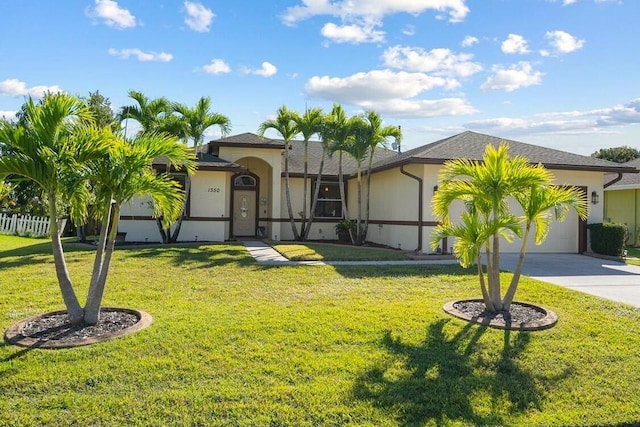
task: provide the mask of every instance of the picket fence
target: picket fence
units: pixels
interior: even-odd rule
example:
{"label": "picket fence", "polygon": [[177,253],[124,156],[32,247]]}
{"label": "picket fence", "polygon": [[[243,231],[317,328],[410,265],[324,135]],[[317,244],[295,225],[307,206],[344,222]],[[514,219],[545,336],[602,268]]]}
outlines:
{"label": "picket fence", "polygon": [[45,236],[48,235],[50,228],[50,222],[49,218],[41,217],[23,216],[0,214],[0,234],[10,234],[27,235],[35,237]]}

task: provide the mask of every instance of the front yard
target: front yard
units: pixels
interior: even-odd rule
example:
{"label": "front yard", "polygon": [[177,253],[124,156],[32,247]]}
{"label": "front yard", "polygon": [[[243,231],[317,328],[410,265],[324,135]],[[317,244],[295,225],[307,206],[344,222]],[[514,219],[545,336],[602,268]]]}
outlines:
{"label": "front yard", "polygon": [[[163,247],[117,248],[105,297],[105,305],[141,309],[153,314],[153,326],[133,335],[92,346],[61,350],[24,349],[0,343],[0,425],[119,425],[358,426],[485,425],[536,426],[611,425],[640,422],[640,310],[525,278],[515,299],[541,304],[560,315],[557,327],[536,333],[507,332],[470,325],[446,315],[441,306],[451,299],[479,296],[475,275],[456,266],[297,266],[265,267],[256,264],[241,244],[195,244]],[[16,321],[35,314],[62,308],[48,241],[0,235],[0,326],[3,330]],[[69,267],[84,299],[94,251],[66,244]]]}

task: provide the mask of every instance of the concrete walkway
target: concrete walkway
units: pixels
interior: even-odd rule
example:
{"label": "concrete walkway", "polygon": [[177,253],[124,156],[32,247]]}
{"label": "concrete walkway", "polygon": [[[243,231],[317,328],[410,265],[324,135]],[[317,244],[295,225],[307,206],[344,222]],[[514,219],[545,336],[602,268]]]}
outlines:
{"label": "concrete walkway", "polygon": [[400,265],[457,264],[457,260],[407,260],[385,261],[291,261],[284,257],[265,242],[261,241],[242,241],[244,245],[256,261],[264,265],[330,265],[337,266],[360,265]]}
{"label": "concrete walkway", "polygon": [[[634,266],[615,261],[574,254],[541,254],[531,253],[526,255],[523,274],[529,277],[611,300],[621,302],[640,307],[640,266]],[[259,241],[245,241],[243,243],[251,255],[261,264],[274,266],[287,265],[372,265],[416,265],[439,264],[456,264],[457,260],[418,260],[396,261],[291,261],[284,257],[265,242]],[[513,271],[517,262],[518,254],[501,254],[501,269]]]}

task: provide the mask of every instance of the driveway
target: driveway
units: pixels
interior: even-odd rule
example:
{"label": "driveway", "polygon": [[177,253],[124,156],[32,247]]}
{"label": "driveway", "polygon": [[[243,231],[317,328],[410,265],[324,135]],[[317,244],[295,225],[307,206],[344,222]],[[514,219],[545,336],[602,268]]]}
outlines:
{"label": "driveway", "polygon": [[[623,263],[575,254],[539,254],[531,253],[526,255],[523,271],[523,275],[554,284],[612,300],[629,304],[640,307],[640,266],[627,265]],[[501,254],[501,269],[513,271],[517,262],[518,254]]]}

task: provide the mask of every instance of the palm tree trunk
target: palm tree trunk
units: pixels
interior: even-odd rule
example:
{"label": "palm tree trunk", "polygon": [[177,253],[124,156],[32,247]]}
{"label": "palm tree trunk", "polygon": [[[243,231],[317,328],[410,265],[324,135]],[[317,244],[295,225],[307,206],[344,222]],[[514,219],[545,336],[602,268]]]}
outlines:
{"label": "palm tree trunk", "polygon": [[299,241],[300,237],[296,226],[292,207],[291,202],[290,188],[289,165],[289,141],[285,145],[285,190],[287,207],[291,226],[294,237],[294,240]]}
{"label": "palm tree trunk", "polygon": [[358,162],[357,171],[357,218],[356,222],[357,226],[356,231],[356,245],[362,245],[363,243],[361,223],[362,199],[362,182],[360,162],[359,164]]}
{"label": "palm tree trunk", "polygon": [[300,234],[301,236],[301,240],[305,241],[308,234],[306,231],[307,227],[307,196],[308,192],[307,188],[308,176],[308,141],[304,141],[304,161],[303,184],[303,203],[302,218]]}
{"label": "palm tree trunk", "polygon": [[324,164],[325,160],[326,150],[323,149],[323,151],[320,164],[313,196],[311,209],[310,211],[308,224],[305,230],[304,238],[302,239],[306,241],[310,232],[311,226],[313,222],[314,217],[320,190],[321,186],[321,181]]}
{"label": "palm tree trunk", "polygon": [[92,275],[87,298],[87,302],[91,300],[94,289],[97,284],[99,278],[103,263],[104,251],[107,240],[107,236],[111,220],[111,202],[109,201],[103,209],[103,218],[101,226],[100,234],[93,266]]}
{"label": "palm tree trunk", "polygon": [[[346,204],[346,197],[344,187],[344,180],[342,170],[342,150],[340,150],[339,153],[338,177],[339,179],[339,188],[341,200],[343,218],[347,220],[349,219],[348,212]],[[349,227],[349,233],[352,244],[355,244],[355,241],[352,229]]]}
{"label": "palm tree trunk", "polygon": [[479,280],[481,288],[482,295],[485,306],[488,311],[494,311],[492,302],[489,296],[485,282],[481,259],[481,254],[479,251],[476,263],[477,263],[477,267]]}
{"label": "palm tree trunk", "polygon": [[525,232],[522,239],[521,246],[518,261],[511,280],[509,288],[508,288],[502,303],[503,309],[508,312],[510,310],[510,306],[513,301],[517,288],[522,271],[524,263],[527,243],[529,237],[531,224],[527,223],[525,228]]}
{"label": "palm tree trunk", "polygon": [[93,290],[88,297],[85,308],[84,320],[87,325],[95,325],[99,320],[101,306],[104,293],[111,260],[115,245],[120,212],[120,207],[117,203],[113,205],[111,225],[102,263],[99,276]]}
{"label": "palm tree trunk", "polygon": [[52,250],[57,277],[60,289],[67,312],[70,323],[77,323],[81,321],[84,313],[82,308],[79,303],[72,284],[64,256],[61,239],[61,235],[62,231],[59,226],[57,220],[57,209],[55,195],[51,192],[48,196],[49,204],[49,214],[51,225],[50,230],[52,242]]}
{"label": "palm tree trunk", "polygon": [[169,243],[173,243],[177,242],[181,228],[182,222],[186,214],[187,206],[190,197],[191,183],[191,178],[187,175],[185,179],[185,197],[183,205],[181,214],[178,219],[173,233],[172,234],[169,227],[168,231],[167,231],[170,235],[169,239]]}
{"label": "palm tree trunk", "polygon": [[366,239],[368,233],[368,229],[370,214],[370,200],[371,178],[371,171],[373,160],[373,150],[371,150],[369,158],[367,172],[366,193],[365,202],[366,200],[365,217],[363,235],[363,240],[367,240]]}
{"label": "palm tree trunk", "polygon": [[494,311],[500,311],[503,309],[501,295],[499,259],[500,259],[499,244],[499,235],[495,233],[493,237],[492,268],[491,274],[493,279],[490,283],[490,288],[489,292],[494,306]]}

